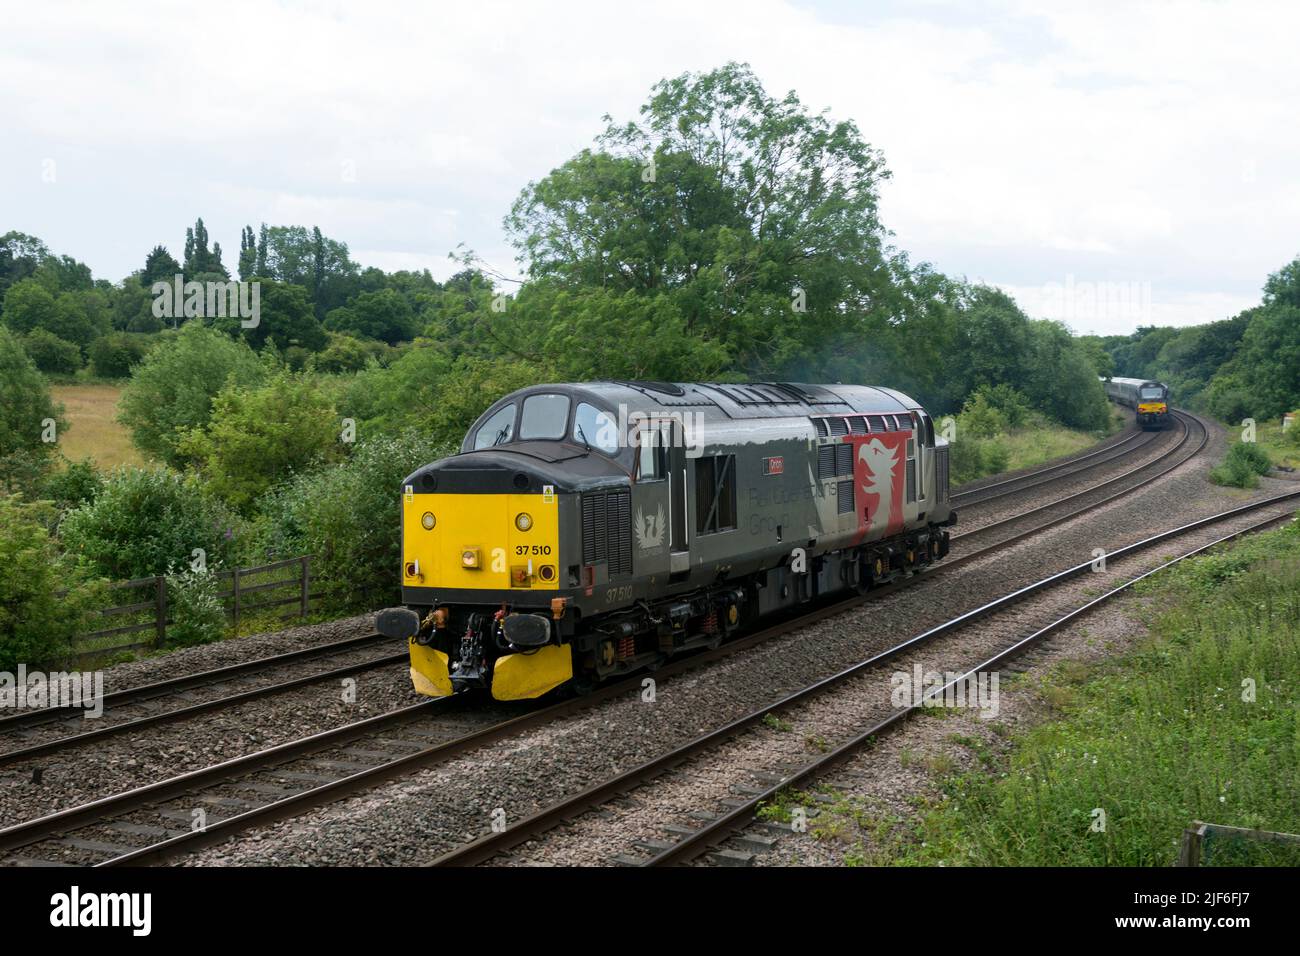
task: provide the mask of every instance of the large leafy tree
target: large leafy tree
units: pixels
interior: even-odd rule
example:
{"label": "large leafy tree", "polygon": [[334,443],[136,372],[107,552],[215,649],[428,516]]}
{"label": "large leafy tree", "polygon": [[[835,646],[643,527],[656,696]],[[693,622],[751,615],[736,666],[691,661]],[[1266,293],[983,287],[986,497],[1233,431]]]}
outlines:
{"label": "large leafy tree", "polygon": [[323,236],[319,229],[296,226],[277,226],[264,229],[255,257],[255,265],[259,276],[301,286],[307,290],[318,318],[322,318],[331,310],[341,306],[355,293],[358,286],[358,266],[351,260],[346,244]]}
{"label": "large leafy tree", "polygon": [[413,339],[416,331],[415,316],[405,297],[395,290],[385,289],[379,291],[361,293],[346,307],[333,310],[326,316],[325,327],[329,330],[382,341],[391,345]]}
{"label": "large leafy tree", "polygon": [[[878,186],[887,173],[881,155],[865,142],[853,122],[834,122],[805,108],[793,93],[773,98],[746,65],[731,64],[706,74],[688,74],[656,84],[637,122],[609,123],[595,144],[522,192],[506,222],[534,283],[663,299],[656,311],[693,343],[722,350],[723,364],[750,375],[774,375],[795,369],[815,373],[828,357],[841,355],[906,316],[897,313],[886,237],[877,217]],[[606,324],[604,334],[642,349],[635,316],[627,326]],[[586,348],[588,341],[548,335],[560,353]],[[519,309],[502,314],[521,323],[535,318],[522,295]]]}
{"label": "large leafy tree", "polygon": [[186,458],[180,447],[180,441],[189,430],[206,425],[210,417],[213,399],[229,383],[248,387],[259,383],[265,376],[265,368],[246,343],[192,320],[183,325],[178,332],[154,348],[136,368],[122,395],[119,406],[119,419],[131,432],[133,441],[143,452],[174,465],[185,464]]}
{"label": "large leafy tree", "polygon": [[39,267],[50,255],[48,248],[37,238],[14,230],[0,236],[0,301],[11,285],[33,275]]}
{"label": "large leafy tree", "polygon": [[188,454],[203,464],[212,492],[236,509],[247,513],[277,483],[314,465],[338,459],[342,453],[339,418],[328,394],[313,378],[281,370],[259,388],[249,389],[234,385],[227,386],[214,400],[211,418],[206,427],[193,429],[183,444]]}

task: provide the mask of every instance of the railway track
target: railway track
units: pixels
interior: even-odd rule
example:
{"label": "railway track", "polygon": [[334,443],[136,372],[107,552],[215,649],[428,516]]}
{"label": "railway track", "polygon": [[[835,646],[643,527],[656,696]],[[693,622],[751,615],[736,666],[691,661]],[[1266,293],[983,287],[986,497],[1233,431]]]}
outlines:
{"label": "railway track", "polygon": [[[0,768],[167,723],[196,718],[215,711],[381,667],[402,665],[408,658],[404,649],[374,656],[366,652],[381,650],[387,639],[371,634],[130,688],[104,696],[105,714],[93,730],[74,730],[84,724],[82,709],[50,709],[27,711],[0,719]],[[1140,452],[1149,442],[1134,442],[1142,436],[1160,434],[1133,430],[1105,447],[996,484],[996,488],[1012,483],[1018,488],[1039,487],[1070,478],[1079,472]],[[1111,487],[1155,464],[1148,463],[1066,498],[954,537],[955,541],[985,536],[989,531],[1018,524],[1104,488]],[[985,555],[993,547],[1006,546],[1085,512],[1086,506],[1001,539],[997,543],[948,561],[943,567],[955,567]],[[320,659],[356,656],[361,651],[359,659],[323,670],[276,679],[275,672],[284,668],[298,668]],[[197,701],[195,695],[225,686],[230,691]],[[1187,442],[1187,422],[1183,423],[1183,437],[1167,457]],[[966,504],[968,509],[1003,495],[998,494]],[[1094,507],[1127,493],[1123,490],[1089,507]],[[1088,461],[1082,469],[1063,471]],[[1033,485],[1019,484],[1032,478]]]}
{"label": "railway track", "polygon": [[[441,856],[434,865],[477,865],[498,857],[637,788],[652,784],[661,785],[664,777],[772,716],[836,690],[873,673],[885,674],[883,666],[922,646],[958,633],[972,624],[1016,606],[1030,597],[1089,572],[1094,563],[1090,560],[1039,580],[953,618],[824,679],[793,692],[663,754],[556,803],[517,822],[502,832],[490,833]],[[648,842],[655,852],[637,862],[650,867],[689,863],[754,823],[757,809],[786,789],[806,783],[871,743],[875,738],[923,709],[924,698],[870,723],[842,743],[766,788],[734,801],[728,809],[694,829],[679,827],[680,839],[661,847]],[[1151,569],[1126,578],[1120,585],[1016,639],[989,658],[926,696],[934,699],[978,673],[986,673],[1029,651],[1048,635],[1122,593],[1149,576],[1229,540],[1292,519],[1299,491],[1275,496],[1167,530],[1111,552],[1107,561],[1119,561],[1164,542],[1244,515],[1286,504],[1286,509],[1191,549]]]}
{"label": "railway track", "polygon": [[[416,769],[440,763],[456,755],[597,704],[639,685],[639,674],[574,701],[566,701],[492,723],[492,710],[461,711],[458,699],[423,702],[145,786],[126,791],[0,830],[0,852],[10,852],[1,862],[28,864],[73,860],[103,864],[152,863],[220,841],[252,827],[284,819]],[[924,574],[836,602],[710,651],[661,667],[656,676],[668,676],[844,611],[1006,546],[1008,538],[928,570]],[[247,694],[261,697],[290,685],[299,686],[338,675],[338,668],[206,702],[173,709],[118,725],[125,729],[191,716]],[[122,692],[129,696],[202,685],[205,679],[251,670],[268,661],[302,660],[310,656],[310,649]],[[1017,535],[1014,541],[1141,487],[1136,484],[1088,506]],[[89,735],[78,735],[43,744],[46,753],[116,731],[108,726]],[[348,667],[378,666],[406,658],[402,654]],[[1185,446],[1192,428],[1187,425],[1174,451]],[[1125,473],[1128,477],[1159,462],[1152,462]],[[364,647],[366,638],[339,643]],[[1205,444],[1204,426],[1193,453]],[[1169,464],[1166,471],[1192,457],[1188,455]],[[1059,505],[1059,501],[1027,515]]]}
{"label": "railway track", "polygon": [[[404,662],[407,658],[404,646],[400,652],[390,650],[395,642],[376,633],[253,660],[113,692],[103,697],[103,724],[85,732],[72,729],[85,725],[84,710],[77,708],[50,708],[27,711],[0,718],[0,735],[4,735],[6,749],[0,752],[0,767],[165,723],[197,717],[221,709],[323,681],[342,679],[371,669]],[[330,668],[278,679],[275,672],[298,668],[307,663],[338,658],[357,658]],[[214,689],[228,688],[217,697],[195,701],[195,695]],[[64,731],[51,736],[50,730]]]}
{"label": "railway track", "polygon": [[951,498],[954,505],[967,507],[1003,498],[1016,493],[1021,493],[1074,476],[1133,453],[1158,440],[1162,433],[1158,431],[1145,431],[1132,427],[1101,446],[1079,455],[1011,477],[994,480],[979,479],[953,491]]}
{"label": "railway track", "polygon": [[[1209,431],[1200,418],[1175,410],[1175,416],[1179,423],[1180,436],[1172,447],[1159,457],[1136,466],[1101,482],[1033,509],[953,536],[952,544],[969,547],[974,540],[982,542],[993,532],[1004,532],[995,542],[982,545],[968,556],[960,556],[944,565],[954,567],[985,554],[991,549],[1005,547],[1091,511],[1144,487],[1195,457],[1203,450],[1209,439]],[[1126,455],[1146,447],[1145,443],[1132,449]],[[1110,492],[1099,498],[1093,498],[1100,492]],[[1036,523],[1026,526],[1028,519],[1034,519]],[[1075,473],[1048,481],[1061,480]]]}

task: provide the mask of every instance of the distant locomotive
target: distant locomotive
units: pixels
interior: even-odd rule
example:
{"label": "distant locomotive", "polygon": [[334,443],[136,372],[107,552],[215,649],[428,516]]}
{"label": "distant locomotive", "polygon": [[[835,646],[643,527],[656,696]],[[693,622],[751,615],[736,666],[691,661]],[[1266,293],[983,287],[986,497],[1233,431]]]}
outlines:
{"label": "distant locomotive", "polygon": [[1103,379],[1107,396],[1113,401],[1134,408],[1139,425],[1144,429],[1159,429],[1167,426],[1170,419],[1168,407],[1168,388],[1160,382],[1140,379],[1124,378]]}
{"label": "distant locomotive", "polygon": [[645,667],[690,649],[715,646],[736,629],[824,595],[870,587],[947,556],[954,513],[948,499],[948,443],[937,439],[931,417],[913,400],[891,389],[842,385],[603,382],[533,386],[495,402],[469,430],[459,454],[421,467],[405,479],[402,491],[402,607],[381,611],[375,624],[382,634],[409,640],[412,681],[418,693],[435,697],[485,687],[496,699],[531,699],[563,685],[589,686],[597,680]]}

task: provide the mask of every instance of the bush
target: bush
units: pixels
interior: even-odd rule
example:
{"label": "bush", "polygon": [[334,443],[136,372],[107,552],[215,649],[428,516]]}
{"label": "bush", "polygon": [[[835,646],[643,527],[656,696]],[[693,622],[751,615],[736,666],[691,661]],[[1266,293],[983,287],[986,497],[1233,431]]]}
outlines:
{"label": "bush", "polygon": [[141,451],[176,466],[186,463],[178,447],[180,441],[189,430],[206,425],[210,417],[214,397],[229,384],[246,387],[261,383],[267,370],[246,344],[194,322],[190,322],[150,351],[136,369],[121,398],[119,420],[131,430],[133,441]]}
{"label": "bush", "polygon": [[0,490],[18,491],[29,488],[41,476],[56,445],[42,440],[48,420],[53,420],[57,432],[67,427],[60,407],[52,400],[47,382],[25,351],[18,337],[4,327],[0,327]]}
{"label": "bush", "polygon": [[74,343],[61,338],[42,328],[37,328],[23,336],[23,346],[37,368],[44,373],[72,375],[82,367],[82,357],[80,348]]}
{"label": "bush", "polygon": [[326,608],[338,613],[371,609],[392,604],[398,599],[400,586],[400,515],[402,480],[418,466],[448,454],[452,450],[415,431],[360,442],[347,461],[297,477],[266,500],[259,528],[259,552],[248,556],[250,560],[306,554],[313,555],[312,575],[323,594]]}
{"label": "bush", "polygon": [[125,378],[129,376],[133,367],[141,362],[150,350],[150,342],[147,337],[120,332],[116,332],[101,337],[92,342],[88,351],[94,373],[98,376],[106,378]]}
{"label": "bush", "polygon": [[189,569],[167,575],[167,596],[172,622],[167,629],[167,642],[170,646],[186,647],[220,640],[226,633],[226,615],[218,596],[218,585],[216,576],[211,570],[199,571]]}
{"label": "bush", "polygon": [[53,472],[47,476],[41,486],[41,497],[51,500],[60,511],[76,507],[88,502],[93,502],[103,488],[104,480],[91,458],[77,462],[69,462],[65,468]]}
{"label": "bush", "polygon": [[1210,479],[1214,484],[1242,488],[1255,488],[1258,484],[1258,476],[1267,474],[1272,466],[1268,455],[1254,442],[1238,442],[1230,447],[1224,461],[1210,471]]}
{"label": "bush", "polygon": [[230,385],[216,397],[207,429],[193,429],[179,445],[181,452],[201,463],[209,477],[209,489],[235,509],[246,512],[274,485],[318,462],[336,460],[344,452],[339,440],[340,421],[331,399],[312,377],[280,371],[264,386],[251,390]]}
{"label": "bush", "polygon": [[967,434],[950,444],[950,483],[954,487],[987,475],[999,473],[1006,470],[1009,462],[1009,450],[994,438],[977,438]]}
{"label": "bush", "polygon": [[118,581],[168,573],[172,566],[190,562],[195,548],[203,548],[209,566],[226,562],[234,550],[234,518],[195,480],[164,469],[121,468],[114,471],[94,499],[67,513],[59,524],[59,534],[69,552],[83,556],[100,574]]}
{"label": "bush", "polygon": [[355,372],[365,368],[371,354],[365,343],[353,336],[330,332],[328,346],[311,360],[310,367],[315,370],[326,373]]}
{"label": "bush", "polygon": [[[92,611],[102,596],[96,584],[85,581],[72,561],[60,553],[45,527],[50,518],[48,505],[26,504],[15,496],[0,497],[0,670],[13,672],[19,664],[41,667],[64,663],[70,657],[76,637],[87,629]],[[69,589],[66,595],[57,594],[64,587]]]}

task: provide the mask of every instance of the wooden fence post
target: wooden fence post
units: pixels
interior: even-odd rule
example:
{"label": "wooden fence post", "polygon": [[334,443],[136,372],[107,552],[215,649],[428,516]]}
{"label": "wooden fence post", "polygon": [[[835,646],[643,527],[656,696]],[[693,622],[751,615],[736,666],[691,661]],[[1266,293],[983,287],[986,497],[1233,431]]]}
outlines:
{"label": "wooden fence post", "polygon": [[166,639],[167,606],[166,583],[165,577],[160,575],[155,577],[156,648],[160,648],[164,646]]}
{"label": "wooden fence post", "polygon": [[240,608],[240,596],[239,587],[240,569],[236,566],[233,570],[232,583],[233,581],[233,626],[235,634],[238,635],[239,628]]}
{"label": "wooden fence post", "polygon": [[309,557],[305,555],[301,557],[301,581],[300,604],[300,619],[304,619],[308,611],[309,589]]}

